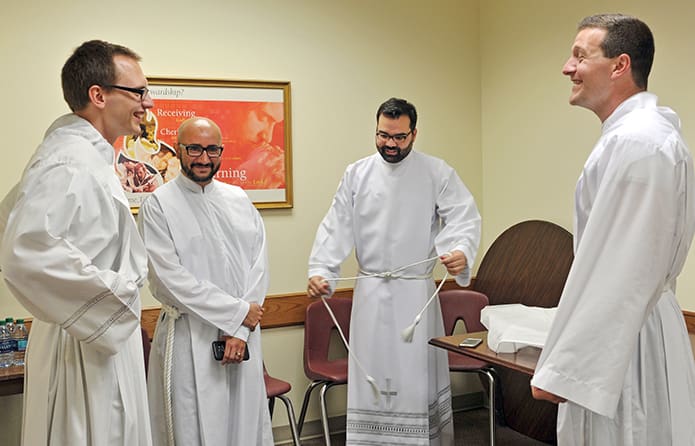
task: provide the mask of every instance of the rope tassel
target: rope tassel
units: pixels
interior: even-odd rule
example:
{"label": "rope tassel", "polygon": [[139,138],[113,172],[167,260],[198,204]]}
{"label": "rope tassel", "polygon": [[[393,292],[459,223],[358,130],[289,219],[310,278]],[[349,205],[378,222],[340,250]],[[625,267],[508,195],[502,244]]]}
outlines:
{"label": "rope tassel", "polygon": [[434,299],[438,294],[446,280],[448,276],[448,272],[445,272],[444,276],[441,281],[439,285],[433,294],[418,314],[416,315],[412,324],[402,331],[401,336],[404,341],[408,343],[411,343],[413,339],[416,326],[418,325],[423,314],[428,307]]}

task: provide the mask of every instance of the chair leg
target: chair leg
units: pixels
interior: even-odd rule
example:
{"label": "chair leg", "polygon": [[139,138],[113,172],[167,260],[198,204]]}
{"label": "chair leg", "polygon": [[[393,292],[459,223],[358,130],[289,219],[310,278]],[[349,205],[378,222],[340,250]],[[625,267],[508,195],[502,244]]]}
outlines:
{"label": "chair leg", "polygon": [[331,446],[330,433],[328,422],[327,408],[326,399],[326,391],[336,383],[327,382],[320,388],[320,394],[322,417],[322,421],[324,433],[325,442],[325,446]]}
{"label": "chair leg", "polygon": [[316,387],[324,383],[324,381],[312,381],[309,385],[305,393],[303,402],[302,407],[300,411],[300,416],[297,425],[298,434],[301,435],[301,433],[305,419],[306,414],[311,394]]}
{"label": "chair leg", "polygon": [[496,424],[499,425],[506,426],[506,421],[504,415],[504,396],[500,385],[500,381],[499,376],[496,369],[490,366],[488,369],[492,375],[496,384],[495,390]]}
{"label": "chair leg", "polygon": [[268,398],[268,402],[270,418],[272,419],[274,409],[275,397],[270,397],[272,398]]}
{"label": "chair leg", "polygon": [[495,378],[494,371],[487,369],[480,369],[478,372],[485,375],[488,379],[489,389],[489,398],[488,402],[489,410],[489,428],[490,446],[494,446],[495,444],[496,431],[495,414]]}
{"label": "chair leg", "polygon": [[300,446],[299,435],[297,428],[297,423],[295,417],[295,415],[291,401],[284,395],[277,396],[285,405],[287,409],[289,423],[293,439],[294,446]]}

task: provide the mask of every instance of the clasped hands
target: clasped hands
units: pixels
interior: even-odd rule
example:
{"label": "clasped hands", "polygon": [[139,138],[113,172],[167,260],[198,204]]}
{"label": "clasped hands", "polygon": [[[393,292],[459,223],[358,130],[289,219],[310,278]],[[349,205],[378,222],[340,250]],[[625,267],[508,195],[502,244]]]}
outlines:
{"label": "clasped hands", "polygon": [[[225,340],[225,349],[224,356],[221,362],[224,365],[232,363],[242,363],[247,343],[244,340],[230,336],[221,336],[220,339]],[[264,313],[264,309],[257,303],[253,302],[250,303],[248,312],[242,324],[244,326],[253,331],[260,322]]]}

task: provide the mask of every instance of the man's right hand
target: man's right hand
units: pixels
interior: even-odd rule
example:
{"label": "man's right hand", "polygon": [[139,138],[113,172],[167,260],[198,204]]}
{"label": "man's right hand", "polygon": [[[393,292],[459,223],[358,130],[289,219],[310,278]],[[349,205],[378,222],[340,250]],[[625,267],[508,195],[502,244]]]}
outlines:
{"label": "man's right hand", "polygon": [[247,327],[252,331],[253,331],[261,320],[264,312],[264,310],[259,304],[255,303],[250,303],[249,310],[242,324]]}
{"label": "man's right hand", "polygon": [[331,289],[327,281],[321,276],[313,276],[308,280],[307,294],[309,297],[314,298],[321,296],[327,296],[331,294]]}

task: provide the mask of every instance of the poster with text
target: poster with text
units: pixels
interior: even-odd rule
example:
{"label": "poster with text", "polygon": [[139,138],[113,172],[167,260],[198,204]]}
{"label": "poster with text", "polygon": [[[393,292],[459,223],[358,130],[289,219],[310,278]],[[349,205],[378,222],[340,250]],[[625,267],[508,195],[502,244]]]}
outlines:
{"label": "poster with text", "polygon": [[114,145],[116,151],[115,168],[132,208],[135,213],[144,199],[158,187],[176,177],[180,171],[180,163],[176,155],[178,128],[183,121],[196,116],[209,118],[221,128],[223,150],[220,167],[215,176],[217,180],[243,188],[258,208],[292,208],[290,121],[290,93],[289,82],[197,80],[150,78],[148,85],[154,104],[143,119],[140,134],[119,138]]}

